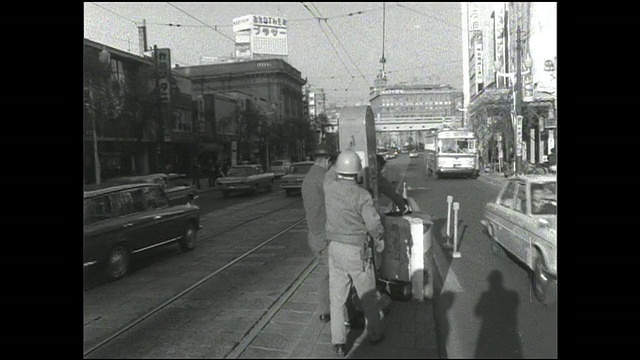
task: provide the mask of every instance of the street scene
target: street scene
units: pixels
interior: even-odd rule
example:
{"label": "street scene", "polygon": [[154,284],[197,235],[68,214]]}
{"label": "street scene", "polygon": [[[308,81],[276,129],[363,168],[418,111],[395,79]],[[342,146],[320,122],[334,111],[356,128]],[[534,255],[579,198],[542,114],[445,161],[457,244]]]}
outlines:
{"label": "street scene", "polygon": [[556,3],[89,3],[84,3],[84,115],[83,358],[557,358],[557,260]]}

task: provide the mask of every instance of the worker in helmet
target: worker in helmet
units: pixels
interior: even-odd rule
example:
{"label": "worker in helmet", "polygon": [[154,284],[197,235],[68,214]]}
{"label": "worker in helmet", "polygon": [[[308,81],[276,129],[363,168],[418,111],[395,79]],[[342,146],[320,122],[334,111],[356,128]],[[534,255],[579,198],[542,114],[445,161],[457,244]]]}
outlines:
{"label": "worker in helmet", "polygon": [[[362,169],[362,163],[357,153],[352,150],[345,150],[337,158],[335,168],[336,178],[326,176],[324,186],[326,213],[326,237],[329,242],[328,260],[329,266],[331,310],[331,336],[336,356],[345,356],[346,332],[344,321],[345,306],[352,283],[361,301],[366,320],[366,329],[369,341],[374,345],[383,339],[381,320],[373,264],[373,251],[383,252],[384,246],[383,236],[384,230],[381,220],[373,201],[371,194],[357,183],[357,177]],[[374,239],[375,249],[370,248],[369,235]]]}
{"label": "worker in helmet", "polygon": [[318,270],[320,273],[317,289],[318,295],[317,302],[319,317],[321,321],[326,322],[330,321],[329,274],[327,265],[328,253],[328,245],[325,235],[326,214],[323,184],[326,172],[331,166],[331,158],[335,156],[335,149],[325,143],[317,145],[314,151],[314,163],[305,177],[303,181],[301,191],[308,229],[308,243],[311,250],[318,259]]}

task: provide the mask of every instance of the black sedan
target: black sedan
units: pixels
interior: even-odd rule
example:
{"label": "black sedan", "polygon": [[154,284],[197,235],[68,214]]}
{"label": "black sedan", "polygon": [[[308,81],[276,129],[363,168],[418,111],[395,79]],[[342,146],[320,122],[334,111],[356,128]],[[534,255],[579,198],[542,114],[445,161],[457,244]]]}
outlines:
{"label": "black sedan", "polygon": [[102,184],[84,193],[83,269],[87,271],[96,267],[104,270],[108,278],[113,280],[121,278],[128,272],[132,254],[140,253],[167,244],[178,242],[183,250],[188,251],[194,249],[197,239],[197,233],[200,228],[200,209],[189,202],[181,205],[171,205],[168,198],[161,185],[148,183],[118,185]]}

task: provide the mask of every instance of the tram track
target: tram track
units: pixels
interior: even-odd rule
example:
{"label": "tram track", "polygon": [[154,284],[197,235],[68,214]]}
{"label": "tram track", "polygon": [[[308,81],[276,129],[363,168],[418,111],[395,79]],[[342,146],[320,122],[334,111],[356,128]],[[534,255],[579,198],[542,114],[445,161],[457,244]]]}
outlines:
{"label": "tram track", "polygon": [[[250,257],[257,255],[259,251],[285,235],[297,232],[301,232],[299,225],[304,222],[304,216],[290,221],[286,227],[243,253],[206,274],[195,281],[190,281],[188,286],[179,290],[172,296],[132,319],[102,340],[84,351],[84,357],[98,353],[118,339],[140,326],[174,304],[212,280],[236,266],[247,262],[252,263]],[[264,210],[258,209],[259,216],[242,219],[204,238],[199,240],[198,244],[211,242],[218,237],[239,229],[250,228],[252,223],[262,221],[270,222],[267,219],[280,212],[286,212],[289,207],[301,200],[297,199],[293,201],[286,201],[283,205]],[[314,264],[313,258],[309,257],[309,261],[303,270],[292,283],[288,284],[288,289],[293,289],[296,282],[301,283],[300,276],[306,277],[310,271],[306,271]],[[238,342],[232,351],[238,352],[242,349],[238,347],[244,342],[246,343],[251,335],[250,333],[245,333],[242,341]],[[269,312],[277,306],[279,300],[288,293],[284,291],[269,307]],[[88,320],[85,326],[95,321],[98,317]],[[257,319],[255,325],[259,325],[261,320]],[[262,318],[268,315],[268,311]]]}

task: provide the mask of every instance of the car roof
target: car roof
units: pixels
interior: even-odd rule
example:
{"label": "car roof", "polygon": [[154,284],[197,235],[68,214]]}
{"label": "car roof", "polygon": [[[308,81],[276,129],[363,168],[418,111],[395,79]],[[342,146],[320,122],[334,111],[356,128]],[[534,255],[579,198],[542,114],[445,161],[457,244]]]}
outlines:
{"label": "car roof", "polygon": [[164,173],[153,173],[155,174],[138,175],[128,176],[118,177],[106,180],[104,181],[106,182],[121,181],[126,180],[124,181],[139,180],[143,180],[157,178],[168,178],[168,175]]}
{"label": "car roof", "polygon": [[512,179],[521,179],[530,182],[538,183],[543,182],[556,182],[558,177],[554,174],[531,174],[529,175],[520,175],[512,177]]}
{"label": "car roof", "polygon": [[295,162],[291,164],[292,166],[295,165],[306,165],[311,164],[311,165],[315,163],[314,161],[303,161],[299,162]]}
{"label": "car roof", "polygon": [[120,191],[153,186],[160,187],[160,184],[144,183],[116,184],[104,183],[99,184],[92,184],[84,186],[84,199],[88,198]]}

